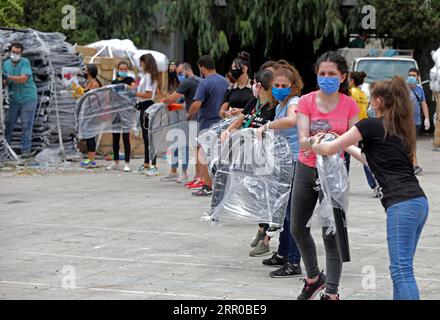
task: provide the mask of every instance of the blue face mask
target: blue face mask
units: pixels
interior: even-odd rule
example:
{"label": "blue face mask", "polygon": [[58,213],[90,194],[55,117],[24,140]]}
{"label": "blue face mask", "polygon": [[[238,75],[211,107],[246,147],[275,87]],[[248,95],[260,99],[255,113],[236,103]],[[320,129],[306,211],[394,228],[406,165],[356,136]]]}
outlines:
{"label": "blue face mask", "polygon": [[330,95],[335,93],[339,90],[340,86],[340,79],[336,77],[326,77],[318,76],[317,78],[319,87],[325,94]]}
{"label": "blue face mask", "polygon": [[417,85],[417,78],[412,76],[409,76],[407,79],[407,83],[410,85]]}
{"label": "blue face mask", "polygon": [[272,94],[275,99],[279,101],[283,101],[291,94],[292,90],[289,86],[289,88],[274,88],[273,86],[272,90]]}
{"label": "blue face mask", "polygon": [[119,77],[122,78],[128,77],[128,72],[123,72],[119,71],[118,74]]}
{"label": "blue face mask", "polygon": [[180,74],[177,74],[178,81],[181,83],[182,82],[186,79],[186,76],[184,74],[178,73]]}

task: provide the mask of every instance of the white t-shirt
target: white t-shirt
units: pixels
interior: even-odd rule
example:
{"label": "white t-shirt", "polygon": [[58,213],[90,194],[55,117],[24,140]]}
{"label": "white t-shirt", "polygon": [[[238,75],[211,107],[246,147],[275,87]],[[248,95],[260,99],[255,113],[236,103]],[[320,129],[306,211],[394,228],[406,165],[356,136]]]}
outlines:
{"label": "white t-shirt", "polygon": [[138,93],[152,92],[152,97],[148,99],[142,98],[137,97],[138,102],[142,102],[155,99],[157,88],[157,81],[152,82],[151,74],[147,73],[142,76],[142,78],[138,87]]}

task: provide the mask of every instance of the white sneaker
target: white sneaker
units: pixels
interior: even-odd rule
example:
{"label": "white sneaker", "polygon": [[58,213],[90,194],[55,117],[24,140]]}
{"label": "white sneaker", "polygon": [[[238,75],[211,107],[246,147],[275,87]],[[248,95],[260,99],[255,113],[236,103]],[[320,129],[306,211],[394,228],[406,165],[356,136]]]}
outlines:
{"label": "white sneaker", "polygon": [[127,163],[124,168],[124,172],[130,172],[131,170],[129,165]]}
{"label": "white sneaker", "polygon": [[113,163],[107,167],[106,168],[107,171],[118,170],[119,170],[120,166],[119,168],[119,164],[115,163]]}
{"label": "white sneaker", "polygon": [[190,181],[190,179],[188,175],[189,174],[184,173],[180,173],[179,177],[177,179],[177,183],[186,183]]}
{"label": "white sneaker", "polygon": [[148,177],[150,177],[157,176],[159,173],[157,167],[153,166],[149,167],[151,168],[148,168],[146,173]]}

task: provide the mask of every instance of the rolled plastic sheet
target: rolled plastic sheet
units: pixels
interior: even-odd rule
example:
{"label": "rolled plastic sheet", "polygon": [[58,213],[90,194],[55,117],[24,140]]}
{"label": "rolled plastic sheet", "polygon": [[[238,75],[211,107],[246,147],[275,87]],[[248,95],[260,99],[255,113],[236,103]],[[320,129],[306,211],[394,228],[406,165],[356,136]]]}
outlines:
{"label": "rolled plastic sheet", "polygon": [[187,114],[185,109],[181,109],[173,111],[169,111],[167,105],[164,103],[156,103],[148,108],[145,113],[144,123],[140,124],[146,128],[148,128],[149,146],[149,155],[151,160],[156,156],[164,155],[177,148],[182,148],[188,145],[189,128],[187,118]]}
{"label": "rolled plastic sheet", "polygon": [[267,131],[263,139],[256,137],[256,129],[242,129],[231,135],[230,140],[222,145],[222,151],[218,160],[218,166],[213,179],[213,196],[209,213],[201,218],[210,221],[229,221],[252,223],[266,223],[272,226],[282,227],[284,220],[293,178],[293,157],[287,140],[271,131]]}
{"label": "rolled plastic sheet", "polygon": [[136,112],[135,108],[136,98],[134,91],[124,84],[110,85],[88,92],[77,101],[76,112],[77,133],[79,139],[87,139],[92,138],[102,133],[110,133],[129,132],[136,128]]}
{"label": "rolled plastic sheet", "polygon": [[[332,233],[336,235],[337,243],[341,257],[343,262],[350,262],[350,257],[346,214],[348,210],[349,178],[344,162],[339,153],[331,156],[317,156],[317,167],[319,178],[320,186],[323,196],[306,227],[310,227],[314,224],[327,228],[327,234]],[[327,134],[322,140],[323,142],[335,140],[335,136],[331,134]]]}

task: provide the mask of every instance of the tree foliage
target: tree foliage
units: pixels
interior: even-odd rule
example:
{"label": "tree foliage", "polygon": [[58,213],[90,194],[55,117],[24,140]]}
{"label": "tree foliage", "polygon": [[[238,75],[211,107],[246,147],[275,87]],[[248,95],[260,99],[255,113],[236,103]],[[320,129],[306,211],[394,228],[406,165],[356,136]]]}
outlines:
{"label": "tree foliage", "polygon": [[288,41],[293,41],[295,35],[309,36],[314,42],[315,50],[319,49],[324,38],[332,36],[337,43],[342,35],[346,35],[347,29],[341,17],[339,1],[331,0],[292,0],[288,1],[282,0],[235,0],[225,1],[226,6],[222,7],[217,4],[222,1],[210,0],[161,0],[161,8],[168,17],[169,27],[182,33],[186,39],[196,39],[200,53],[207,52],[215,56],[226,53],[229,47],[229,39],[237,34],[241,40],[242,46],[254,45],[261,36],[265,38],[265,50],[267,54],[275,37],[283,37]]}
{"label": "tree foliage", "polygon": [[20,27],[23,17],[23,0],[2,0],[0,3],[0,26],[13,27]]}

